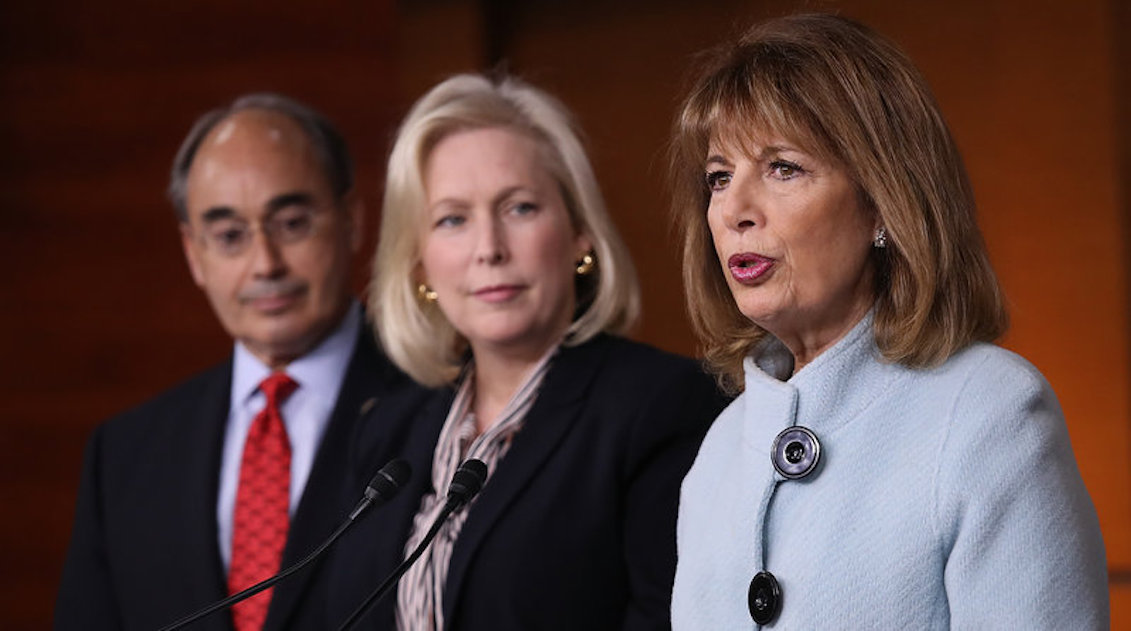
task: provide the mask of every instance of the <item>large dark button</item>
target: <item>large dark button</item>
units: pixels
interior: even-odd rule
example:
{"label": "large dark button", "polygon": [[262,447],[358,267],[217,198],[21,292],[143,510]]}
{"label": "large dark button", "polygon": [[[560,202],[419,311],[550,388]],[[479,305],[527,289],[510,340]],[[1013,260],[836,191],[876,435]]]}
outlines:
{"label": "large dark button", "polygon": [[748,593],[748,605],[751,616],[756,623],[763,625],[770,623],[776,618],[780,611],[782,598],[780,587],[775,577],[770,572],[762,571],[755,575],[751,581]]}
{"label": "large dark button", "polygon": [[771,453],[771,458],[774,468],[784,477],[788,479],[796,479],[805,477],[814,471],[818,464],[820,457],[820,444],[815,434],[810,430],[801,426],[794,426],[784,430],[775,438]]}

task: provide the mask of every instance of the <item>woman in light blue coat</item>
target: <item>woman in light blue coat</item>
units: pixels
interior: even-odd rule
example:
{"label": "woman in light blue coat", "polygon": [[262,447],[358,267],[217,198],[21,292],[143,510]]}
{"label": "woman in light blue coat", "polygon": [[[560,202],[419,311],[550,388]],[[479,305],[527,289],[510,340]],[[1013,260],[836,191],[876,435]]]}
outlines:
{"label": "woman in light blue coat", "polygon": [[975,221],[971,186],[953,140],[923,79],[900,51],[868,28],[837,16],[809,15],[783,18],[757,26],[707,62],[681,110],[672,146],[677,215],[683,227],[685,280],[692,320],[722,384],[740,395],[713,424],[682,487],[678,521],[678,561],[671,612],[674,629],[939,629],[952,628],[1099,629],[1109,625],[1105,559],[1096,513],[1080,477],[1056,397],[1039,372],[1024,359],[991,343],[1007,328],[1003,299]]}

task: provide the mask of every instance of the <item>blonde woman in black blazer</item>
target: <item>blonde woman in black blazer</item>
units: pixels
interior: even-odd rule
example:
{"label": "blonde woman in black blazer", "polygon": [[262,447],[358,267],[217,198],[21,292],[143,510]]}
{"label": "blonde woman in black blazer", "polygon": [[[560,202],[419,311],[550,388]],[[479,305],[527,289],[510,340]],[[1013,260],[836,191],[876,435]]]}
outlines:
{"label": "blonde woman in black blazer", "polygon": [[606,213],[593,173],[566,109],[552,97],[517,80],[461,75],[444,81],[418,101],[401,128],[391,155],[370,306],[384,347],[395,364],[438,393],[421,417],[407,425],[368,424],[359,428],[352,458],[357,492],[375,468],[395,455],[408,458],[415,473],[406,491],[362,522],[333,553],[329,624],[337,626],[400,561],[427,526],[436,495],[446,493],[450,469],[464,458],[484,453],[489,471],[485,488],[392,594],[369,613],[358,629],[667,629],[675,558],[674,524],[680,483],[709,424],[725,401],[696,363],[619,337],[636,320],[640,294],[628,254]]}

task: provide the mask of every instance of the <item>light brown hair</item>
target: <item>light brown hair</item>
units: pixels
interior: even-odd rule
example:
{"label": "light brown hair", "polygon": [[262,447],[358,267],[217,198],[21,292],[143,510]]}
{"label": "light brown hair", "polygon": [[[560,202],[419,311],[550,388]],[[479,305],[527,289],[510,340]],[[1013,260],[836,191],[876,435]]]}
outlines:
{"label": "light brown hair", "polygon": [[951,134],[926,83],[907,57],[892,43],[859,23],[834,15],[810,14],[784,17],[756,25],[736,41],[708,52],[675,121],[671,150],[671,177],[675,218],[683,236],[684,283],[691,322],[702,343],[707,362],[728,392],[743,389],[743,360],[766,334],[738,310],[720,267],[706,218],[709,194],[703,171],[711,140],[743,143],[758,134],[773,133],[842,165],[888,231],[888,247],[872,251],[876,271],[874,337],[884,358],[913,368],[937,365],[971,342],[996,340],[1008,326],[1004,300],[975,220],[975,206],[968,176]]}

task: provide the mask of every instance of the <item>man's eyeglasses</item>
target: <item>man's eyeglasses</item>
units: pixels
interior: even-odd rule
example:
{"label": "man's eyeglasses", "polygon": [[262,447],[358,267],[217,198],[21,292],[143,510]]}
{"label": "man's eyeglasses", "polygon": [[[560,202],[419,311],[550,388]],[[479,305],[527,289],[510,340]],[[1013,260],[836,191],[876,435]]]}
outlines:
{"label": "man's eyeglasses", "polygon": [[247,252],[254,241],[256,231],[261,230],[266,238],[274,245],[279,246],[294,244],[306,240],[315,233],[320,213],[311,207],[288,207],[272,214],[267,219],[257,222],[249,222],[239,217],[225,217],[211,220],[206,223],[201,232],[201,237],[208,248],[223,256],[230,257],[237,257]]}

